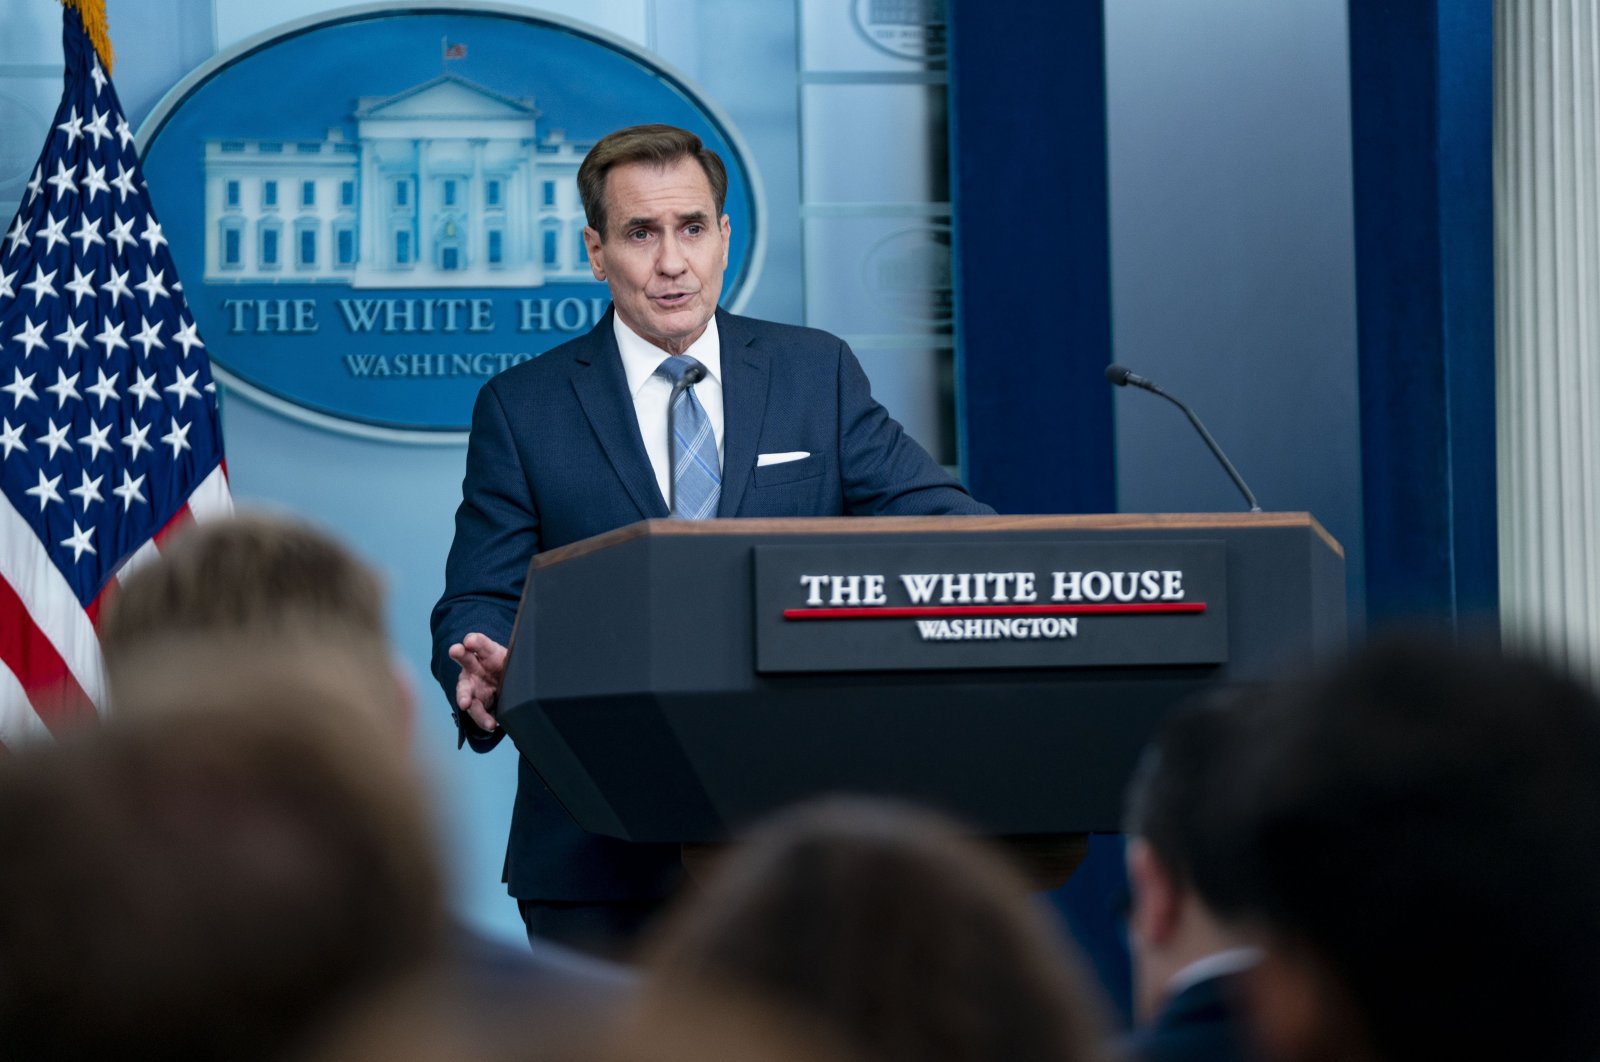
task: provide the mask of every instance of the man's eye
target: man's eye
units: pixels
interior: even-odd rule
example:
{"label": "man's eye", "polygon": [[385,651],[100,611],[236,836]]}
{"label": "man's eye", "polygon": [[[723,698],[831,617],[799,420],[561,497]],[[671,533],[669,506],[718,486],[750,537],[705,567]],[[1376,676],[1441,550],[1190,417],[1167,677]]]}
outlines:
{"label": "man's eye", "polygon": [[700,235],[704,230],[704,226],[700,224],[696,223],[685,227],[685,233],[691,236]]}

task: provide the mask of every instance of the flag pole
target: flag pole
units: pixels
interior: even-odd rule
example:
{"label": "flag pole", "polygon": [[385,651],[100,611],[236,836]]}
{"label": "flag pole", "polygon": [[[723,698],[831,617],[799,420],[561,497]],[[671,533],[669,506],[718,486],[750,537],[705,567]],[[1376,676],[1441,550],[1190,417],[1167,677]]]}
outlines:
{"label": "flag pole", "polygon": [[76,10],[94,47],[104,71],[107,75],[111,75],[114,56],[109,34],[105,0],[61,0],[63,6]]}

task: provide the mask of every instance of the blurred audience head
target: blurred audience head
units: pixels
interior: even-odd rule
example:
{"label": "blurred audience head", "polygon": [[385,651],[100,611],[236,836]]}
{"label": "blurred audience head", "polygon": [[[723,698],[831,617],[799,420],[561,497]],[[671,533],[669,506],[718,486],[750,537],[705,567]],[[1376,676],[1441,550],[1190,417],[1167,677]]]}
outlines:
{"label": "blurred audience head", "polygon": [[443,924],[441,872],[403,759],[376,746],[354,757],[344,745],[360,739],[299,698],[305,687],[294,681],[276,690],[263,680],[251,693],[261,711],[143,713],[55,745],[26,748],[0,769],[0,1016],[0,1041],[7,1056],[43,1060],[123,1057],[271,1059],[297,1049],[348,1007],[425,967],[439,949]]}
{"label": "blurred audience head", "polygon": [[113,702],[160,708],[171,694],[212,673],[225,680],[211,683],[214,692],[245,691],[253,670],[273,674],[293,670],[307,660],[318,660],[320,679],[333,685],[341,703],[367,711],[378,728],[408,733],[413,699],[390,648],[383,616],[383,585],[374,571],[336,540],[306,523],[284,516],[251,513],[196,525],[175,536],[157,559],[122,576],[120,591],[111,598],[101,625],[101,642]]}
{"label": "blurred audience head", "polygon": [[1097,1057],[1100,1030],[1095,1007],[1058,931],[1032,899],[1023,877],[1000,857],[937,816],[882,801],[832,799],[804,805],[772,819],[726,855],[704,886],[682,901],[646,955],[652,991],[700,989],[790,1010],[797,1021],[822,1023],[860,1058],[872,1062],[1035,1062]]}
{"label": "blurred audience head", "polygon": [[1235,779],[1230,760],[1251,737],[1252,714],[1269,692],[1231,688],[1218,690],[1172,713],[1142,758],[1129,787],[1126,803],[1126,859],[1130,894],[1129,941],[1133,961],[1135,1015],[1150,1022],[1172,993],[1176,980],[1205,959],[1217,965],[1224,956],[1234,962],[1213,966],[1214,976],[1240,971],[1253,957],[1241,950],[1248,941],[1220,918],[1203,887],[1214,875],[1206,874],[1222,824],[1216,819],[1226,806],[1227,788]]}
{"label": "blurred audience head", "polygon": [[1226,796],[1233,833],[1202,866],[1203,890],[1230,915],[1257,925],[1266,944],[1266,957],[1251,982],[1261,1037],[1275,1059],[1537,1058],[1546,1061],[1600,1058],[1600,734],[1600,707],[1591,691],[1537,663],[1408,638],[1373,644],[1332,675],[1281,695],[1242,758],[1232,760],[1235,782]]}

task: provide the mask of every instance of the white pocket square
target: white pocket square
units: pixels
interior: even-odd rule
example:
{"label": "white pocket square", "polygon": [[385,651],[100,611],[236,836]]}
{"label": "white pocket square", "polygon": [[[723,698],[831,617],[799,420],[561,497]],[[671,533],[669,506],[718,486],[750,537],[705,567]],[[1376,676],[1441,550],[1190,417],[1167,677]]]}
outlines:
{"label": "white pocket square", "polygon": [[759,454],[757,460],[757,467],[763,467],[797,461],[811,456],[810,452],[804,451],[794,451],[790,452],[780,452]]}

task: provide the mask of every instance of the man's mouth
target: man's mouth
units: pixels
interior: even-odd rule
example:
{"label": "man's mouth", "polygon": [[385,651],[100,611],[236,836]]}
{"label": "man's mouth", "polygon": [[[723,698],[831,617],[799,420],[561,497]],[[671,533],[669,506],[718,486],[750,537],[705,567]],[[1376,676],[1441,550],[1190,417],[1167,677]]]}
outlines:
{"label": "man's mouth", "polygon": [[665,294],[651,296],[652,300],[661,306],[668,308],[680,306],[692,299],[695,293],[690,292],[673,292]]}

